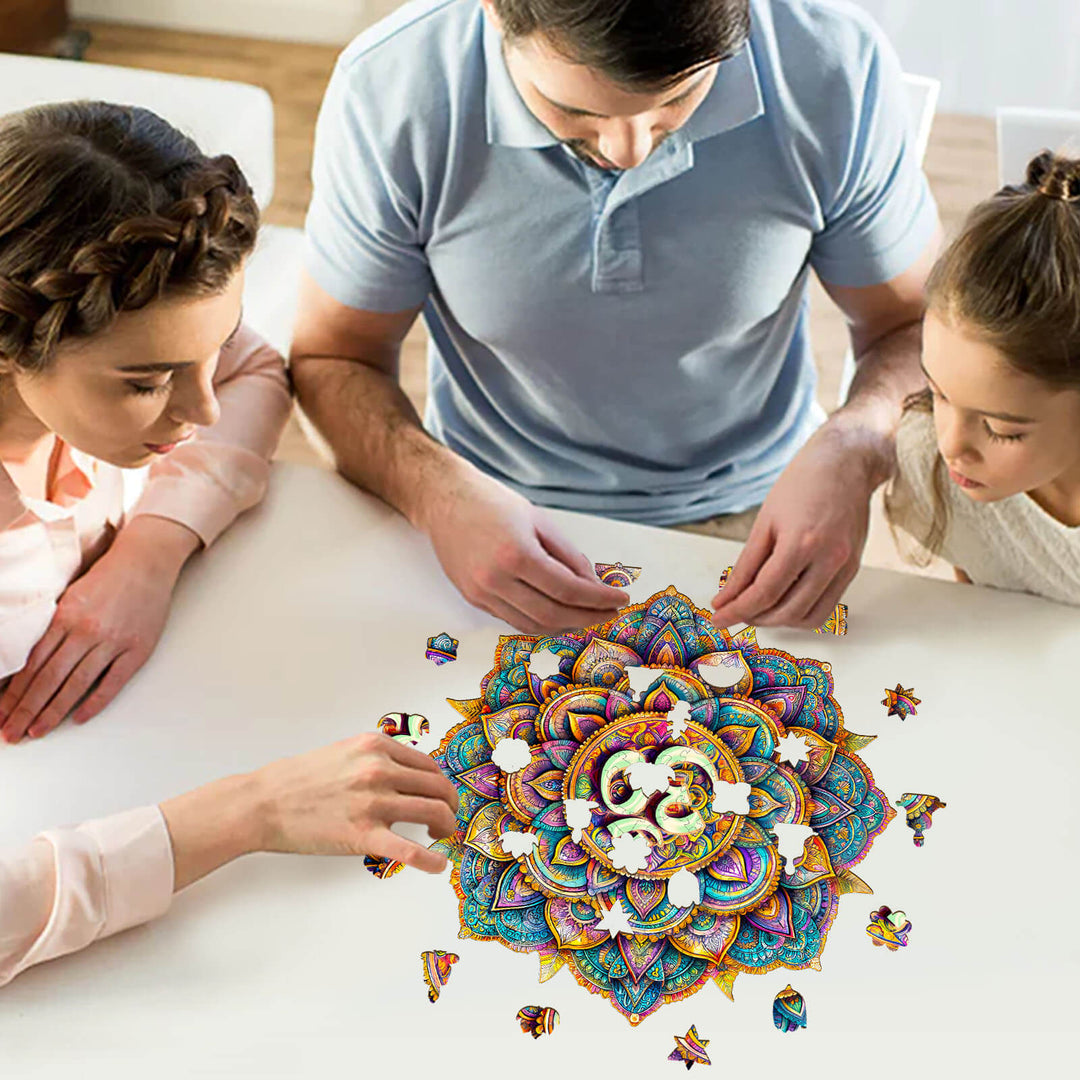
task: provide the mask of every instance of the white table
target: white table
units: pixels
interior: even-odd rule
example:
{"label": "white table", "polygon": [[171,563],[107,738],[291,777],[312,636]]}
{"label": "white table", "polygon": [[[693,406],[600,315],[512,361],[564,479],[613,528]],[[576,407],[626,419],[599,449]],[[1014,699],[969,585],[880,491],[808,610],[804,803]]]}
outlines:
{"label": "white table", "polygon": [[[1078,611],[1013,595],[868,569],[849,590],[851,632],[845,639],[763,629],[761,642],[831,662],[848,728],[881,737],[861,754],[888,795],[927,791],[947,800],[920,850],[899,814],[858,869],[876,893],[842,897],[821,970],[739,977],[733,1005],[712,984],[632,1029],[609,1003],[580,989],[566,971],[540,986],[536,959],[488,942],[458,941],[457,905],[447,880],[409,871],[378,881],[356,860],[263,856],[244,859],[185,892],[165,919],[25,974],[0,993],[0,1077],[162,1077],[497,1076],[681,1076],[665,1057],[693,1022],[717,1067],[743,1075],[846,1076],[865,1066],[873,1075],[943,1075],[960,1068],[976,1076],[1038,1074],[1076,1025],[1078,844],[1076,775],[1080,738],[1075,675],[1080,648]],[[279,465],[266,504],[241,522],[185,574],[168,629],[154,658],[109,710],[84,728],[66,726],[40,742],[0,750],[0,843],[20,843],[42,828],[161,799],[212,778],[369,729],[385,711],[421,711],[440,735],[458,718],[444,699],[476,696],[500,626],[464,603],[441,574],[428,545],[392,512],[327,472]],[[576,515],[560,515],[565,530],[593,560],[643,565],[635,602],[673,583],[703,606],[737,545]],[[913,921],[910,947],[895,954],[873,947],[864,932],[869,910],[885,902]],[[462,958],[436,1006],[427,1002],[418,954],[427,947],[457,951]],[[783,1036],[771,1024],[771,999],[789,980],[808,1000],[809,1029]],[[519,1031],[514,1014],[524,1004],[554,1005],[563,1018],[557,1033],[534,1042]],[[424,659],[425,638],[444,629],[461,639],[460,661],[438,669]],[[923,700],[917,715],[901,723],[878,702],[899,679]],[[1051,891],[1031,918],[1032,879]]]}

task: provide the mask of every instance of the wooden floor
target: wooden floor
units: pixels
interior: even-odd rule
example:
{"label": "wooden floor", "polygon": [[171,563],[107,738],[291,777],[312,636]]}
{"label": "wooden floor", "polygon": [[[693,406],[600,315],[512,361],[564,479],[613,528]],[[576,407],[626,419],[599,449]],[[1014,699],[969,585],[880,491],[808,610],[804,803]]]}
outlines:
{"label": "wooden floor", "polygon": [[[262,86],[269,92],[275,105],[277,170],[274,200],[264,216],[268,222],[300,227],[311,191],[309,174],[314,125],[321,99],[339,49],[331,47],[161,30],[97,22],[76,24],[93,34],[87,61],[236,80]],[[992,120],[939,114],[931,138],[925,166],[947,230],[954,230],[972,205],[994,189],[996,172],[995,132]],[[816,286],[812,298],[812,332],[819,369],[819,398],[828,410],[834,407],[847,340],[844,319]],[[424,331],[418,324],[407,340],[402,362],[402,384],[422,415],[425,390]],[[875,506],[865,563],[901,568],[880,514],[880,506]],[[278,456],[294,460],[321,461],[294,423],[283,442]]]}

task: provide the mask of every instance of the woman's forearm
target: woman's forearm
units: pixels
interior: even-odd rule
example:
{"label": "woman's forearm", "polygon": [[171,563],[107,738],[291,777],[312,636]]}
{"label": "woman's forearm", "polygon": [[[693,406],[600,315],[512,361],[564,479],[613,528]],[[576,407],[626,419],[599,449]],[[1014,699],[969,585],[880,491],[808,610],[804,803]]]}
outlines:
{"label": "woman's forearm", "polygon": [[178,891],[240,856],[260,849],[265,812],[261,784],[255,775],[239,775],[214,782],[160,804],[172,844],[174,863],[174,891]]}

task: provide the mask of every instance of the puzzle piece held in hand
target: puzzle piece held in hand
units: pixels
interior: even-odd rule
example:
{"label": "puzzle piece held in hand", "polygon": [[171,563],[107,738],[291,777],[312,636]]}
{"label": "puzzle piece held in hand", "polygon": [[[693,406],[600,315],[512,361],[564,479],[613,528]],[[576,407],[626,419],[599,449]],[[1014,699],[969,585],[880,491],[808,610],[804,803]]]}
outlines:
{"label": "puzzle piece held in hand", "polygon": [[451,966],[459,961],[460,957],[456,954],[439,950],[422,951],[423,972],[424,980],[428,987],[428,998],[433,1004],[437,1001],[443,988],[448,981],[451,974]]}
{"label": "puzzle piece held in hand", "polygon": [[614,564],[595,563],[594,568],[595,572],[600,581],[606,585],[617,588],[625,589],[639,578],[642,567],[627,566],[618,561]]}
{"label": "puzzle piece held in hand", "polygon": [[838,602],[833,612],[822,626],[815,629],[813,633],[822,634],[832,634],[838,636],[846,636],[848,628],[848,606]]}
{"label": "puzzle piece held in hand", "polygon": [[559,1022],[559,1014],[554,1008],[533,1005],[522,1007],[516,1014],[523,1033],[531,1035],[534,1040],[544,1035],[553,1033]]}
{"label": "puzzle piece held in hand", "polygon": [[365,855],[363,861],[365,868],[377,878],[384,879],[392,876],[404,868],[404,864],[395,860],[371,855]]}
{"label": "puzzle piece held in hand", "polygon": [[433,636],[427,640],[425,657],[438,667],[456,660],[459,641],[444,632]]}
{"label": "puzzle piece held in hand", "polygon": [[916,848],[924,845],[925,839],[924,832],[931,827],[933,813],[939,809],[944,808],[947,804],[934,795],[914,793],[903,793],[896,803],[904,808],[908,827],[912,829],[914,833],[913,841]]}
{"label": "puzzle piece held in hand", "polygon": [[883,906],[870,914],[870,923],[866,928],[866,933],[871,939],[875,947],[884,945],[892,952],[908,945],[908,939],[912,925],[902,910],[894,912],[887,906]]}
{"label": "puzzle piece held in hand", "polygon": [[676,1048],[668,1057],[668,1061],[684,1062],[688,1071],[694,1064],[712,1065],[705,1048],[711,1040],[700,1038],[695,1025],[691,1027],[685,1036],[674,1036]]}
{"label": "puzzle piece held in hand", "polygon": [[921,699],[914,697],[913,689],[904,689],[899,681],[894,689],[885,688],[884,692],[886,696],[880,703],[888,707],[887,716],[897,715],[903,722],[910,715],[916,715],[916,706],[921,703]]}
{"label": "puzzle piece held in hand", "polygon": [[805,1002],[801,994],[793,989],[790,984],[777,994],[773,1004],[773,1018],[775,1027],[783,1032],[790,1032],[806,1028],[807,1024],[807,1016]]}
{"label": "puzzle piece held in hand", "polygon": [[379,721],[379,726],[384,734],[406,745],[416,747],[424,737],[430,733],[430,725],[428,720],[420,714],[407,714],[403,712],[385,714]]}

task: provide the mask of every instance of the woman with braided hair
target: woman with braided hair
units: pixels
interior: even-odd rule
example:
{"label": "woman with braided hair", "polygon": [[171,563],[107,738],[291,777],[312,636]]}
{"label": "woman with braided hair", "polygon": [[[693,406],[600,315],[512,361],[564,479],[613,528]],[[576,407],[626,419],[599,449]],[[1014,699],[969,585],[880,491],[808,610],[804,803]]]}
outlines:
{"label": "woman with braided hair", "polygon": [[1080,605],[1080,160],[1044,153],[1030,163],[1025,184],[1007,187],[974,209],[962,231],[937,264],[928,283],[929,310],[924,334],[923,367],[929,386],[908,400],[897,438],[898,474],[885,502],[890,521],[916,539],[915,560],[937,553],[953,563],[959,580],[1042,595],[1059,602]]}
{"label": "woman with braided hair", "polygon": [[0,684],[0,736],[9,743],[49,733],[70,711],[80,724],[104,707],[151,653],[162,631],[179,571],[191,554],[210,543],[266,490],[269,462],[289,412],[290,396],[284,361],[240,321],[244,261],[254,247],[259,213],[248,184],[231,156],[207,157],[186,137],[148,110],[82,102],[39,107],[0,119]]}
{"label": "woman with braided hair", "polygon": [[[291,405],[283,360],[240,323],[243,262],[255,242],[258,209],[232,157],[205,158],[188,139],[148,111],[94,102],[37,108],[0,120],[0,678],[11,676],[0,705],[5,740],[44,735],[73,708],[76,723],[86,720],[112,697],[153,649],[166,617],[173,586],[184,561],[263,495],[270,458]],[[425,824],[431,837],[446,837],[456,828],[457,793],[430,758],[381,734],[367,733],[156,804],[43,834],[23,849],[0,855],[0,987],[23,970],[165,913],[175,892],[246,852],[374,854],[434,873],[445,867],[444,857],[391,831],[396,820]],[[124,487],[148,465],[134,509],[124,514]]]}

